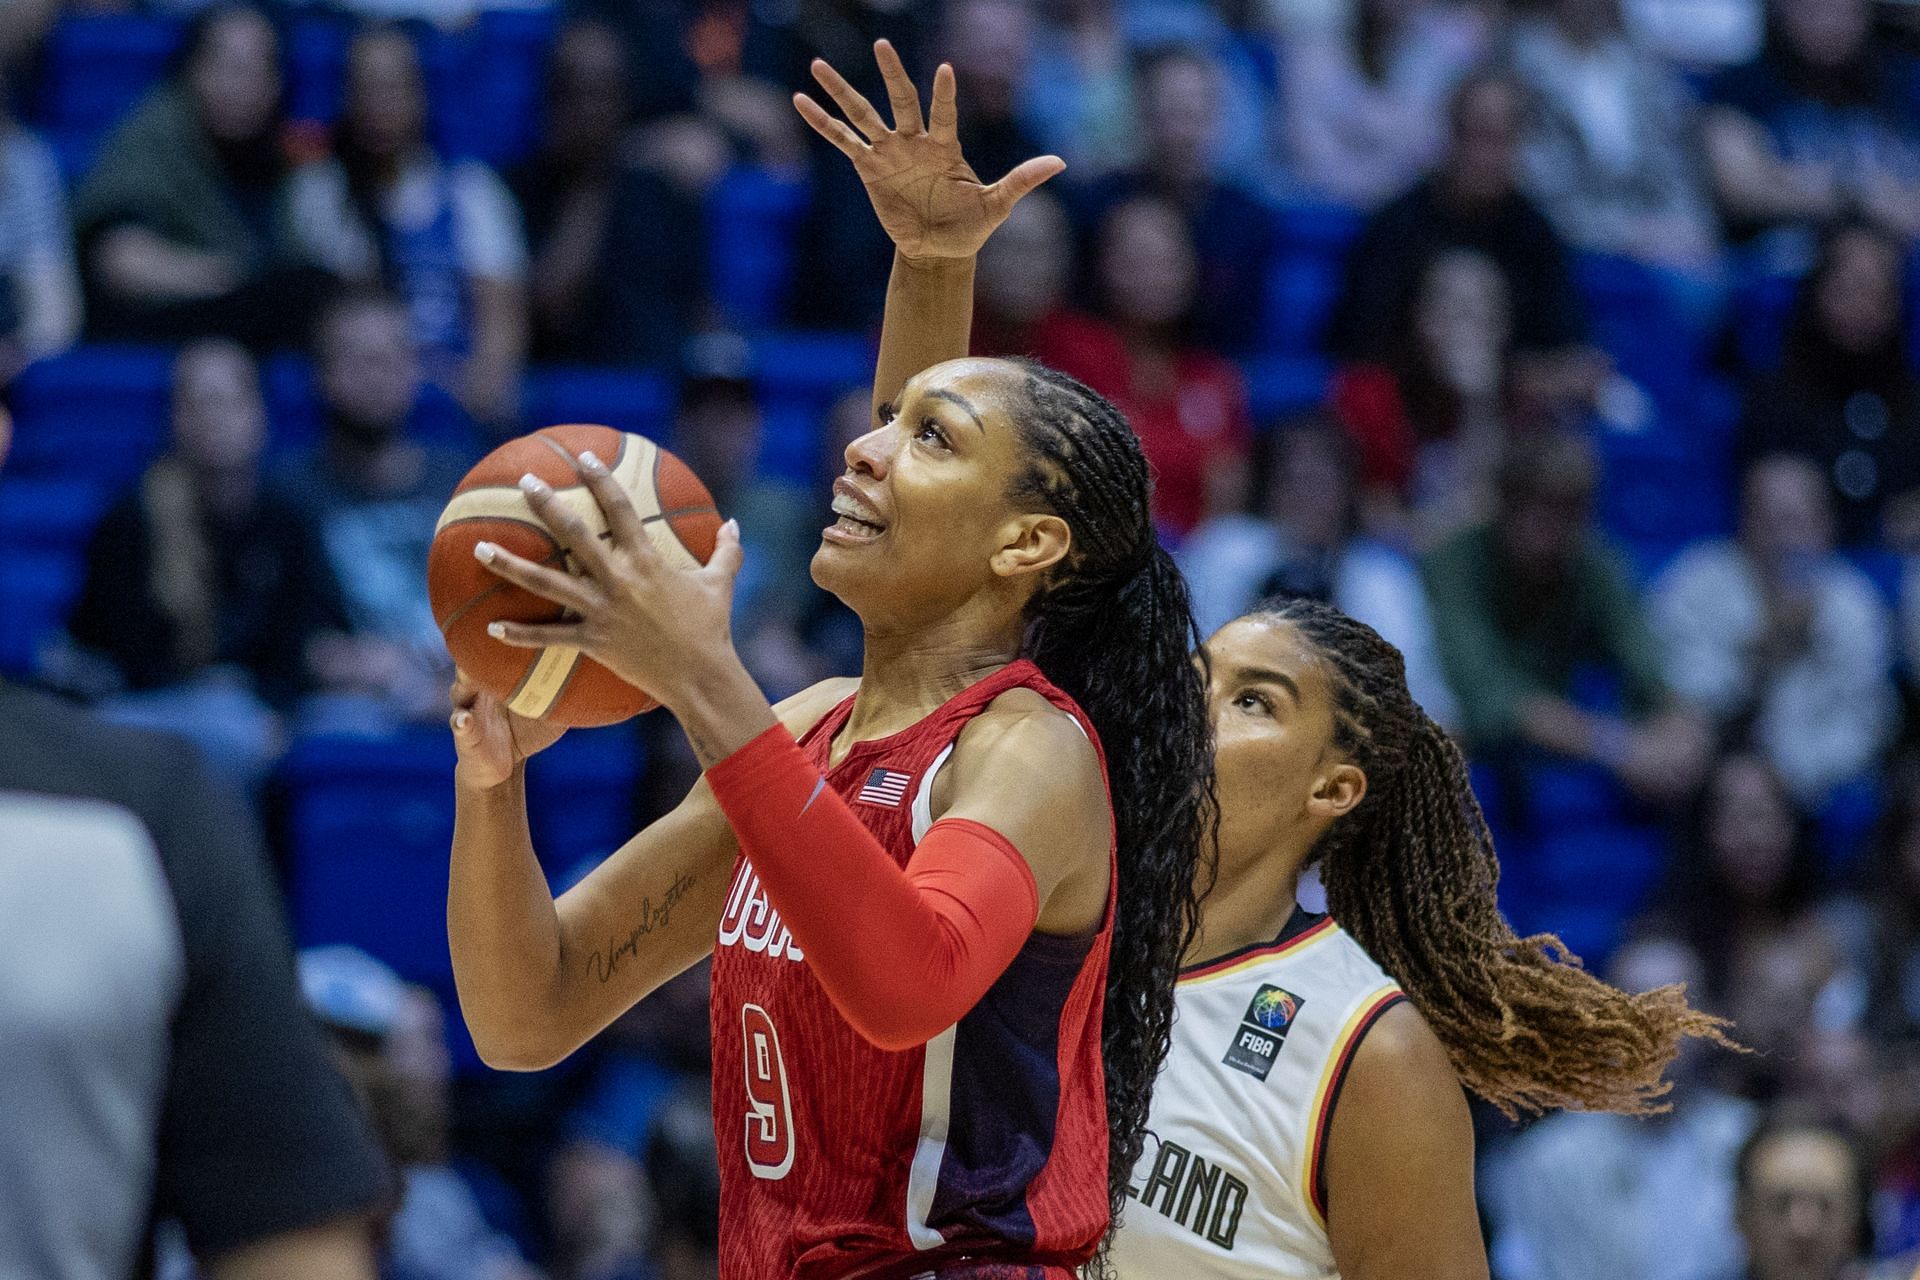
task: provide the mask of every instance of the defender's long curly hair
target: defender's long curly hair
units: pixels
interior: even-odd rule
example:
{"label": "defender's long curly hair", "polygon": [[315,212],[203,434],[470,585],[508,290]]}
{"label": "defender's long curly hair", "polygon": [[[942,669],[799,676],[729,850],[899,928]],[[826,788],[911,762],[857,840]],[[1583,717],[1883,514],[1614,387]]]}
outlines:
{"label": "defender's long curly hair", "polygon": [[1204,676],[1193,660],[1199,640],[1184,579],[1156,539],[1150,511],[1151,477],[1137,437],[1117,408],[1070,376],[1021,360],[1025,402],[1013,414],[1032,464],[1014,483],[1011,500],[1059,515],[1070,527],[1073,546],[1061,571],[1031,605],[1025,654],[1084,709],[1099,734],[1107,759],[1118,846],[1118,894],[1104,1016],[1104,1057],[1109,1123],[1109,1192],[1116,1222],[1144,1142],[1151,1087],[1170,1046],[1176,973],[1198,926],[1203,850],[1212,851],[1212,743]]}
{"label": "defender's long curly hair", "polygon": [[1554,935],[1517,936],[1500,912],[1495,895],[1499,869],[1491,837],[1457,746],[1410,696],[1401,652],[1368,626],[1321,602],[1291,599],[1263,602],[1250,615],[1289,622],[1316,653],[1329,679],[1334,706],[1333,746],[1367,775],[1362,803],[1327,829],[1312,857],[1320,866],[1330,913],[1403,988],[1443,1043],[1463,1083],[1511,1118],[1558,1107],[1648,1114],[1666,1109],[1664,1072],[1688,1036],[1732,1046],[1725,1021],[1691,1009],[1678,985],[1636,995],[1613,988],[1586,971]]}

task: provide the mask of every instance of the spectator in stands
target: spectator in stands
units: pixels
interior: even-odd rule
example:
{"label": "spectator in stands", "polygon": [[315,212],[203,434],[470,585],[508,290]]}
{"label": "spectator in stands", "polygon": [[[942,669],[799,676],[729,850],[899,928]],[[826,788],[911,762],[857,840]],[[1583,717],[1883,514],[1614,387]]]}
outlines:
{"label": "spectator in stands", "polygon": [[1337,29],[1304,31],[1283,45],[1284,129],[1288,161],[1295,176],[1318,196],[1368,212],[1408,189],[1440,159],[1444,140],[1447,101],[1488,48],[1489,32],[1486,16],[1467,6],[1436,0],[1357,0],[1350,20]]}
{"label": "spectator in stands", "polygon": [[320,448],[292,461],[275,476],[275,489],[314,522],[345,609],[349,632],[318,637],[308,650],[322,691],[307,702],[304,714],[312,729],[380,731],[401,720],[439,719],[451,673],[446,652],[422,587],[439,511],[466,470],[466,458],[409,440],[406,429],[419,389],[419,369],[407,304],[387,293],[363,291],[346,294],[322,312],[315,329],[316,376],[326,427]]}
{"label": "spectator in stands", "polygon": [[1746,1244],[1747,1263],[1737,1280],[1844,1280],[1863,1258],[1870,1235],[1864,1159],[1847,1136],[1833,1127],[1788,1116],[1769,1119],[1747,1142],[1736,1157],[1736,1221]]}
{"label": "spectator in stands", "polygon": [[1543,11],[1519,19],[1509,45],[1510,65],[1532,96],[1521,154],[1524,186],[1568,243],[1580,249],[1635,259],[1711,289],[1719,245],[1719,230],[1697,146],[1696,109],[1690,90],[1665,61],[1636,45],[1622,26],[1619,0],[1553,0]]}
{"label": "spectator in stands", "polygon": [[1193,344],[1201,269],[1196,245],[1178,208],[1155,196],[1137,196],[1112,208],[1097,230],[1095,269],[1104,322],[1060,317],[1043,357],[1109,398],[1127,415],[1155,472],[1154,516],[1167,535],[1181,538],[1207,517],[1239,509],[1245,501],[1252,427],[1244,377],[1233,363]]}
{"label": "spectator in stands", "polygon": [[80,260],[87,287],[89,330],[101,337],[165,341],[214,334],[268,346],[297,342],[324,281],[288,264],[277,221],[289,170],[281,139],[283,89],[278,38],[269,20],[257,8],[223,3],[200,14],[188,34],[176,72],[145,98],[108,138],[95,166],[78,191],[75,204]]}
{"label": "spectator in stands", "polygon": [[743,632],[766,623],[790,627],[812,589],[808,566],[819,545],[820,503],[813,488],[761,475],[757,469],[764,432],[763,416],[752,381],[752,354],[748,343],[736,334],[711,333],[692,340],[685,349],[673,448],[705,483],[723,514],[739,520],[748,557],[735,586],[734,619]]}
{"label": "spectator in stands", "polygon": [[1430,261],[1444,249],[1468,247],[1494,260],[1506,278],[1511,306],[1513,341],[1547,400],[1591,398],[1606,371],[1606,362],[1588,346],[1582,303],[1572,277],[1567,249],[1541,211],[1517,187],[1517,150],[1523,118],[1523,89],[1504,75],[1482,74],[1468,79],[1451,99],[1449,151],[1436,170],[1375,214],[1349,254],[1344,292],[1332,321],[1331,343],[1337,354],[1350,358],[1389,358],[1397,324]]}
{"label": "spectator in stands", "polygon": [[540,150],[511,175],[531,250],[529,273],[533,355],[541,360],[670,366],[686,336],[702,320],[706,294],[706,230],[702,206],[694,194],[636,156],[639,140],[630,132],[632,98],[625,55],[614,28],[596,21],[577,21],[562,29],[551,50],[546,75],[546,126]]}
{"label": "spectator in stands", "polygon": [[646,1160],[658,1195],[660,1280],[718,1280],[718,1223],[720,1198],[710,1092],[705,1086],[685,1089],[665,1110],[656,1125]]}
{"label": "spectator in stands", "polygon": [[24,60],[38,47],[53,23],[61,7],[57,0],[16,0],[0,9],[0,70],[5,70]]}
{"label": "spectator in stands", "polygon": [[1794,801],[1777,771],[1763,755],[1735,748],[1720,756],[1711,766],[1681,828],[1668,889],[1661,895],[1677,925],[1700,956],[1708,990],[1725,999],[1739,958],[1767,939],[1786,936],[1807,922],[1821,884],[1822,868],[1810,821]]}
{"label": "spectator in stands", "polygon": [[437,999],[429,990],[407,984],[386,964],[356,947],[338,945],[309,948],[299,955],[299,980],[309,1007],[331,1035],[336,1056],[358,1092],[402,1185],[385,1234],[382,1272],[409,1280],[539,1280],[540,1274],[524,1260],[514,1242],[487,1224],[472,1188],[448,1160],[449,1065],[443,1016]]}
{"label": "spectator in stands", "polygon": [[280,715],[314,685],[306,651],[318,635],[345,625],[331,577],[310,524],[290,505],[263,490],[261,456],[266,440],[266,417],[255,364],[246,351],[228,340],[209,339],[186,348],[175,361],[172,396],[172,449],[145,472],[136,488],[109,511],[91,539],[85,587],[67,625],[75,640],[109,660],[126,692],[105,704],[110,718],[188,735],[226,776],[250,789],[261,783],[284,744]]}
{"label": "spectator in stands", "polygon": [[1419,705],[1444,726],[1455,722],[1457,707],[1441,673],[1427,604],[1415,564],[1399,549],[1365,534],[1360,526],[1357,460],[1350,442],[1336,424],[1314,416],[1271,431],[1261,443],[1267,461],[1258,502],[1247,510],[1219,514],[1199,526],[1176,555],[1191,586],[1196,620],[1205,636],[1252,609],[1256,602],[1271,596],[1304,597],[1327,601],[1368,624],[1400,649],[1406,660],[1408,685]]}
{"label": "spectator in stands", "polygon": [[1862,223],[1847,223],[1825,239],[1819,261],[1803,283],[1793,311],[1780,368],[1751,386],[1737,441],[1742,465],[1771,453],[1789,453],[1808,458],[1826,473],[1837,500],[1839,541],[1852,547],[1885,539],[1904,551],[1920,548],[1920,386],[1907,355],[1907,310],[1903,300],[1904,251],[1892,237]]}
{"label": "spectator in stands", "polygon": [[[817,139],[811,144],[810,207],[800,233],[792,300],[792,321],[802,327],[850,330],[878,329],[893,252],[891,242],[873,215],[865,189],[841,154]],[[789,92],[811,85],[810,61],[818,55],[836,68],[848,68],[855,88],[875,104],[886,98],[871,52],[876,38],[888,38],[903,56],[928,59],[933,53],[932,28],[939,6],[882,0],[809,0],[793,5],[761,6],[754,12],[768,14],[766,28],[748,31],[747,70]],[[988,16],[1005,16],[1004,10],[987,10]]]}
{"label": "spectator in stands", "polygon": [[528,342],[525,245],[518,212],[498,176],[477,160],[445,161],[428,142],[426,90],[417,50],[404,29],[380,26],[361,31],[349,49],[344,101],[332,158],[301,168],[291,183],[288,218],[296,245],[306,260],[343,280],[392,288],[407,302],[414,339],[427,359],[429,379],[445,386],[478,421],[499,427],[511,426],[518,412],[519,382]]}
{"label": "spectator in stands", "polygon": [[1747,469],[1739,536],[1689,547],[1662,576],[1649,597],[1649,616],[1661,647],[1667,684],[1720,725],[1750,721],[1752,736],[1800,803],[1817,811],[1834,787],[1863,775],[1877,763],[1896,726],[1898,713],[1890,612],[1869,578],[1835,553],[1833,508],[1821,470],[1804,458],[1772,454]]}
{"label": "spectator in stands", "polygon": [[[1705,733],[1695,717],[1676,705],[1661,676],[1658,654],[1623,567],[1594,531],[1591,511],[1598,466],[1588,442],[1573,433],[1544,432],[1515,437],[1497,470],[1497,510],[1491,522],[1455,534],[1429,554],[1423,566],[1443,667],[1460,704],[1463,734],[1472,749],[1485,752],[1541,752],[1600,764],[1637,794],[1653,802],[1673,802],[1689,792],[1703,764]],[[1594,706],[1575,703],[1577,686],[1612,685],[1604,692],[1581,688]]]}
{"label": "spectator in stands", "polygon": [[1047,151],[1065,158],[1077,182],[1097,179],[1134,163],[1138,155],[1135,129],[1137,87],[1133,57],[1115,0],[1062,0],[1039,10],[1028,72],[1021,87],[1022,115],[1028,133]]}
{"label": "spectator in stands", "polygon": [[0,389],[29,363],[62,350],[77,336],[81,322],[81,293],[65,191],[55,157],[45,142],[14,120],[7,108],[8,89],[5,60],[0,58]]}
{"label": "spectator in stands", "polygon": [[[1689,1042],[1669,1073],[1671,1111],[1636,1120],[1608,1114],[1555,1113],[1491,1150],[1483,1164],[1482,1197],[1494,1224],[1490,1257],[1504,1280],[1701,1280],[1730,1274],[1741,1258],[1741,1243],[1734,1227],[1734,1159],[1759,1118],[1752,1104],[1723,1093],[1710,1081],[1711,1049],[1703,1042]],[[1678,982],[1697,998],[1705,983],[1700,958],[1684,941],[1651,934],[1622,946],[1610,964],[1609,980],[1627,991],[1642,992]]]}
{"label": "spectator in stands", "polygon": [[563,1140],[550,1175],[550,1209],[568,1280],[615,1271],[604,1261],[618,1257],[630,1264],[634,1255],[662,1245],[676,1224],[656,1219],[652,1198],[657,1189],[664,1202],[689,1194],[690,1188],[661,1185],[668,1181],[683,1182],[687,1171],[646,1166],[660,1130],[676,1123],[675,1115],[690,1094],[704,1094],[711,1068],[707,1009],[708,967],[704,962],[669,982],[656,994],[660,1007],[649,1011],[643,1002],[618,1019],[602,1037],[602,1049],[579,1093],[580,1101],[562,1122]]}
{"label": "spectator in stands", "polygon": [[1074,264],[1072,230],[1063,206],[1043,188],[1022,199],[982,249],[977,260],[972,351],[982,355],[1032,356],[1050,364],[1052,347],[1086,319],[1068,314],[1067,301]]}
{"label": "spectator in stands", "polygon": [[1703,132],[1714,186],[1735,233],[1746,235],[1778,229],[1811,229],[1845,215],[1858,214],[1908,241],[1920,232],[1920,83],[1913,63],[1874,38],[1870,0],[1771,0],[1766,48],[1757,60],[1723,74],[1711,85]]}
{"label": "spectator in stands", "polygon": [[1137,169],[1112,175],[1094,184],[1086,199],[1086,225],[1097,237],[1114,208],[1147,194],[1168,203],[1184,216],[1197,256],[1197,292],[1193,301],[1194,339],[1216,351],[1239,355],[1254,349],[1261,335],[1265,291],[1272,252],[1272,212],[1262,200],[1221,177],[1218,162],[1223,109],[1220,67],[1199,51],[1174,45],[1145,56],[1139,74],[1139,123],[1144,155]]}
{"label": "spectator in stands", "polygon": [[1515,393],[1510,309],[1505,278],[1491,258],[1475,250],[1453,249],[1440,252],[1424,269],[1384,359],[1355,361],[1337,372],[1330,397],[1335,415],[1358,446],[1365,523],[1381,536],[1428,546],[1435,536],[1485,516],[1491,508],[1492,472],[1506,438]]}

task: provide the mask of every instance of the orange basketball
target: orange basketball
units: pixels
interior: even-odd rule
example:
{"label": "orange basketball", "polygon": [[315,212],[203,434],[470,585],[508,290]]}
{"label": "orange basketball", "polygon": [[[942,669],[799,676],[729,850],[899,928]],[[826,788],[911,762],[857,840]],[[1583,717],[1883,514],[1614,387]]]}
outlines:
{"label": "orange basketball", "polygon": [[454,661],[473,681],[516,713],[574,727],[611,724],[658,706],[656,700],[576,650],[555,646],[538,651],[508,646],[486,634],[491,622],[551,623],[565,620],[565,609],[495,576],[472,555],[475,544],[488,540],[526,559],[579,572],[531,509],[517,483],[528,472],[541,479],[600,536],[605,537],[606,520],[573,463],[578,453],[590,451],[607,465],[638,511],[656,548],[672,563],[690,568],[708,562],[722,521],[707,488],[679,458],[642,436],[599,425],[561,425],[505,443],[481,460],[462,480],[439,520],[430,556],[428,584],[432,610]]}

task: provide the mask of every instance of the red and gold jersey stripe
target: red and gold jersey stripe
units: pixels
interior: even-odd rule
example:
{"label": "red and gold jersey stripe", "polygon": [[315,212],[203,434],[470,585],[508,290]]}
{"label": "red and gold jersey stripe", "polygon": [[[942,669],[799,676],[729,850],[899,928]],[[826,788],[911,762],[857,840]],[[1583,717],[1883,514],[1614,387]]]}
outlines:
{"label": "red and gold jersey stripe", "polygon": [[1327,1225],[1327,1201],[1324,1168],[1325,1150],[1333,1113],[1351,1061],[1366,1033],[1387,1009],[1407,999],[1399,986],[1388,986],[1365,998],[1347,1021],[1334,1041],[1316,1090],[1310,1114],[1303,1183],[1308,1190],[1308,1200],[1322,1229]]}
{"label": "red and gold jersey stripe", "polygon": [[1230,975],[1284,954],[1295,953],[1333,936],[1338,928],[1329,916],[1322,919],[1303,931],[1282,940],[1234,952],[1215,960],[1181,971],[1177,980],[1182,984],[1206,981]]}

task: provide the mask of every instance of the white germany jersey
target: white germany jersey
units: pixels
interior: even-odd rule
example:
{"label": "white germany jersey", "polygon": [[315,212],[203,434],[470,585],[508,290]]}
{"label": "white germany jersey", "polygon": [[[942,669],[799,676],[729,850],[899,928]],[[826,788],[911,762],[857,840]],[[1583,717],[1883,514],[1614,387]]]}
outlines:
{"label": "white germany jersey", "polygon": [[1363,1035],[1384,1010],[1404,998],[1399,987],[1329,918],[1298,911],[1279,939],[1183,972],[1176,989],[1177,1013],[1170,1056],[1154,1087],[1146,1148],[1134,1173],[1127,1206],[1110,1255],[1121,1280],[1327,1280],[1338,1276],[1327,1236],[1321,1159],[1334,1106],[1347,1067]]}

